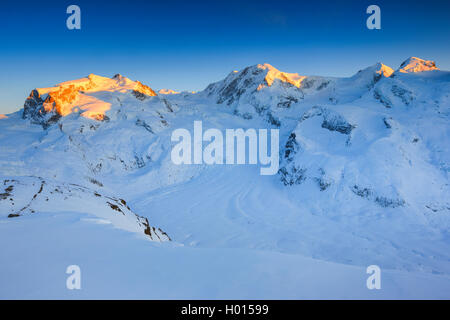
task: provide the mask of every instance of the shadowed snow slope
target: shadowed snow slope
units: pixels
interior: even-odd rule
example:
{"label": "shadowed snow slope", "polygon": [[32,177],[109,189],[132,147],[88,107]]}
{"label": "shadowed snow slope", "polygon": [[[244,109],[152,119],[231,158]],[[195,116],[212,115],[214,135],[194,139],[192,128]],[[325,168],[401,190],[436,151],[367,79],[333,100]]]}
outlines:
{"label": "shadowed snow slope", "polygon": [[[162,91],[157,95],[151,88],[119,75],[110,79],[94,75],[48,88],[33,90],[23,109],[0,119],[0,241],[9,244],[1,249],[0,282],[0,297],[127,298],[450,298],[450,219],[449,184],[450,152],[450,72],[438,70],[433,62],[410,57],[396,72],[381,63],[366,68],[347,78],[308,76],[282,72],[268,64],[255,65],[234,72],[198,93]],[[192,132],[195,120],[201,120],[204,129],[280,129],[280,171],[274,176],[261,176],[258,165],[176,165],[171,161],[172,131],[182,127]],[[65,267],[77,263],[84,271],[83,289],[77,293],[65,290]],[[382,291],[370,291],[365,288],[366,266],[377,264],[382,268]]]}

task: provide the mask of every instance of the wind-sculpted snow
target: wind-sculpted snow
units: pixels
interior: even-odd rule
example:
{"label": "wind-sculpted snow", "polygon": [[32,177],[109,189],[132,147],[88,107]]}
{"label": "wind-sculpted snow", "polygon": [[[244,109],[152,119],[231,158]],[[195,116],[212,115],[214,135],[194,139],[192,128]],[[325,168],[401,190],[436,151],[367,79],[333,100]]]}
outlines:
{"label": "wind-sculpted snow", "polygon": [[[23,109],[0,119],[0,171],[4,184],[0,190],[0,206],[5,228],[16,223],[33,224],[38,228],[48,216],[40,213],[67,213],[67,220],[73,214],[92,215],[99,224],[108,221],[117,228],[149,236],[154,240],[168,240],[167,232],[174,244],[191,258],[206,264],[207,257],[198,248],[224,253],[230,248],[252,252],[259,249],[269,255],[282,253],[365,267],[376,263],[384,269],[394,269],[409,277],[409,271],[446,276],[450,275],[450,243],[448,239],[450,224],[449,182],[450,156],[450,72],[438,70],[426,60],[408,59],[397,72],[379,62],[346,78],[307,76],[283,72],[267,64],[251,66],[232,73],[198,93],[162,91],[157,95],[151,88],[118,75],[111,79],[93,75],[50,88],[33,90]],[[171,161],[171,133],[178,128],[193,130],[194,121],[202,121],[203,129],[280,129],[280,169],[276,176],[261,176],[256,165],[209,165],[205,164],[177,165]],[[278,263],[290,270],[299,270],[284,257]],[[194,281],[199,287],[205,284],[200,276]],[[171,250],[162,246],[160,257]],[[274,274],[274,283],[283,277],[279,274]],[[402,298],[401,289],[393,295]],[[257,285],[247,284],[256,292]]]}

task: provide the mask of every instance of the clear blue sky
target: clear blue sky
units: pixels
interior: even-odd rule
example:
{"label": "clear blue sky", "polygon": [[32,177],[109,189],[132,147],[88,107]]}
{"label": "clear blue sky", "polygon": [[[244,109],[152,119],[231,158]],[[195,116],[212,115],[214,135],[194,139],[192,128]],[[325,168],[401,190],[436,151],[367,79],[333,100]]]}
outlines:
{"label": "clear blue sky", "polygon": [[[3,1],[0,7],[0,114],[19,110],[31,89],[53,85],[63,81],[79,78],[92,73],[108,76],[120,73],[134,80],[139,80],[155,89],[166,88],[178,90],[201,90],[209,83],[222,79],[231,71],[250,65],[267,62],[284,71],[310,75],[348,76],[367,66],[379,61],[395,68],[410,55],[435,60],[441,69],[450,70],[450,0],[406,1],[352,1],[296,0],[188,1],[132,1],[82,1],[78,0],[64,1]],[[75,3],[81,7],[82,30],[67,30],[66,25],[66,7]],[[381,7],[382,30],[368,30],[366,26],[366,7],[374,3]]]}

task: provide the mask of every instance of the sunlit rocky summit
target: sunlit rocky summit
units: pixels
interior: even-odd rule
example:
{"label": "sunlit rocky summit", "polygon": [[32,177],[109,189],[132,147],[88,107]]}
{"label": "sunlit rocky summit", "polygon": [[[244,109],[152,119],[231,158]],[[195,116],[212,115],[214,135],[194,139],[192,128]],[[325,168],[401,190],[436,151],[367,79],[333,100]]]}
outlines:
{"label": "sunlit rocky summit", "polygon": [[[93,270],[103,270],[103,258],[114,271],[130,270],[120,274],[126,278],[110,291],[85,291],[86,297],[129,297],[123,292],[132,292],[148,298],[186,297],[184,288],[191,288],[196,298],[296,298],[308,296],[307,288],[324,294],[317,297],[348,298],[348,291],[357,298],[373,297],[364,286],[366,266],[375,264],[381,267],[386,281],[379,297],[394,298],[448,297],[450,286],[450,203],[449,199],[450,137],[450,72],[439,69],[434,61],[411,57],[395,69],[378,62],[344,78],[308,75],[280,71],[269,64],[259,64],[235,71],[197,93],[151,89],[151,83],[143,84],[120,75],[111,78],[94,75],[58,84],[53,87],[33,89],[20,111],[0,117],[0,233],[2,242],[11,246],[1,258],[13,261],[33,256],[33,246],[24,245],[32,240],[46,248],[41,257],[53,267],[57,254],[67,250]],[[279,129],[280,135],[280,169],[275,176],[261,176],[256,165],[175,165],[171,160],[171,133],[178,128],[193,129],[193,122],[203,121],[203,128]],[[316,285],[327,274],[340,283],[335,291],[319,290]],[[13,271],[0,268],[0,274],[9,274],[19,280],[25,264],[16,264]],[[55,288],[48,295],[67,295]],[[104,280],[98,271],[99,289]],[[31,294],[38,297],[45,294],[41,291]]]}
{"label": "sunlit rocky summit", "polygon": [[399,70],[398,68],[398,72],[405,73],[414,73],[428,71],[440,70],[441,69],[437,68],[435,62],[430,60],[424,60],[416,57],[413,57],[409,58],[401,64]]}
{"label": "sunlit rocky summit", "polygon": [[84,117],[99,120],[105,120],[105,112],[110,109],[111,104],[101,99],[100,93],[125,93],[129,92],[134,95],[137,99],[143,100],[147,97],[157,95],[151,88],[137,81],[133,81],[118,74],[111,79],[92,74],[91,73],[88,77],[61,83],[53,87],[47,88],[38,88],[33,90],[24,105],[23,118],[30,118],[36,123],[47,125],[57,122],[60,117],[68,115],[72,113],[78,113]]}

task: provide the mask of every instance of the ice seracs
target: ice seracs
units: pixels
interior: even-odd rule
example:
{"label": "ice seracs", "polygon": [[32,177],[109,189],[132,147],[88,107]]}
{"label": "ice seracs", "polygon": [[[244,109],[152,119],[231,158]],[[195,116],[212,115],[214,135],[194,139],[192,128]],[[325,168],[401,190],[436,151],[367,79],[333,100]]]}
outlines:
{"label": "ice seracs", "polygon": [[399,70],[398,68],[398,72],[403,73],[414,73],[428,71],[439,70],[441,69],[437,68],[435,62],[430,60],[425,60],[420,58],[414,57],[410,57],[401,64]]}

